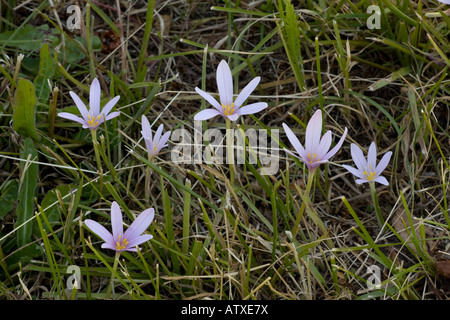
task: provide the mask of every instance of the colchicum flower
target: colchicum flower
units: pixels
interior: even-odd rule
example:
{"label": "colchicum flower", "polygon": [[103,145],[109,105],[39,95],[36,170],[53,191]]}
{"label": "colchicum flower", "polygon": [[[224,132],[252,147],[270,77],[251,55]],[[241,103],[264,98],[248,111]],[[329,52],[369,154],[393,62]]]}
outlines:
{"label": "colchicum flower", "polygon": [[101,90],[99,82],[97,78],[95,78],[92,83],[90,87],[89,112],[86,106],[83,102],[78,95],[71,91],[69,93],[74,101],[81,114],[82,118],[71,113],[65,112],[57,113],[60,117],[78,122],[82,124],[84,129],[88,128],[92,130],[96,130],[98,126],[104,122],[120,115],[118,111],[110,113],[115,104],[117,103],[121,96],[116,96],[106,104],[100,113],[100,102]]}
{"label": "colchicum flower", "polygon": [[171,134],[170,130],[163,135],[162,136],[163,124],[160,125],[157,130],[153,138],[152,133],[151,126],[147,118],[143,114],[142,119],[142,130],[141,132],[146,144],[147,149],[149,158],[151,158],[155,156],[159,153],[162,148],[167,146],[167,142]]}
{"label": "colchicum flower", "polygon": [[354,175],[359,178],[355,181],[358,185],[366,182],[376,182],[380,183],[384,185],[389,185],[389,183],[385,177],[381,176],[381,174],[387,166],[390,160],[392,153],[391,151],[385,153],[380,162],[376,165],[377,152],[375,142],[372,142],[369,148],[367,159],[365,158],[361,149],[355,144],[351,143],[351,155],[353,160],[357,167],[357,168],[352,167],[347,165],[342,166]]}
{"label": "colchicum flower", "polygon": [[194,120],[200,121],[209,119],[218,115],[220,115],[227,119],[235,121],[242,115],[253,114],[265,109],[268,105],[264,102],[253,103],[242,107],[242,105],[259,83],[261,78],[257,77],[250,81],[239,94],[235,100],[233,100],[233,80],[230,68],[226,62],[223,59],[219,64],[216,74],[216,78],[220,99],[220,103],[208,93],[196,87],[196,92],[209,102],[215,109],[206,109],[199,112],[194,116]]}
{"label": "colchicum flower", "polygon": [[114,201],[111,207],[111,215],[112,235],[105,227],[94,221],[89,219],[85,220],[85,224],[91,231],[99,236],[105,243],[100,247],[115,250],[116,252],[129,251],[137,251],[136,246],[153,238],[153,235],[141,235],[148,227],[154,219],[154,209],[150,208],[145,210],[134,220],[125,233],[123,233],[122,213],[118,204]]}
{"label": "colchicum flower", "polygon": [[291,155],[298,158],[305,163],[309,170],[315,170],[320,164],[328,162],[331,157],[338,152],[343,143],[347,133],[347,129],[346,127],[341,138],[334,148],[328,151],[331,145],[332,139],[331,131],[327,131],[321,139],[322,123],[322,117],[321,110],[317,110],[309,121],[306,129],[305,148],[304,148],[290,128],[285,124],[283,122],[283,127],[289,140],[298,154],[298,156],[285,148],[284,150]]}

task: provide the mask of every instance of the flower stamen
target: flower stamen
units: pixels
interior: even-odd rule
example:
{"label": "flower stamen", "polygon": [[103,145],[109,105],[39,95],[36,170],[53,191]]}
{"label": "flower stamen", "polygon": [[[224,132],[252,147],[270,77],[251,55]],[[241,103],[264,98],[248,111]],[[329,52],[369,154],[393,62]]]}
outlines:
{"label": "flower stamen", "polygon": [[87,116],[88,120],[88,122],[87,120],[89,126],[94,127],[98,125],[101,119],[101,115],[98,115],[98,117],[94,117],[89,114]]}
{"label": "flower stamen", "polygon": [[234,107],[234,101],[231,105],[230,107],[230,105],[226,105],[226,107],[223,103],[222,105],[223,111],[225,116],[228,116],[233,114],[235,110]]}
{"label": "flower stamen", "polygon": [[125,249],[128,244],[128,242],[126,238],[125,237],[122,241],[121,239],[121,235],[119,235],[118,240],[116,243],[116,250],[121,250]]}

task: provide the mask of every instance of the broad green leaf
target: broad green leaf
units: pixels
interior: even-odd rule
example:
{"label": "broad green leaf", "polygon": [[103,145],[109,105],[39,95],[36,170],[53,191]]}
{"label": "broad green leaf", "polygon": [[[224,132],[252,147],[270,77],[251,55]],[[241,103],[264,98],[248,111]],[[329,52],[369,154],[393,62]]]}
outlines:
{"label": "broad green leaf", "polygon": [[18,248],[27,245],[31,240],[32,228],[34,220],[34,200],[36,191],[38,175],[38,164],[31,162],[33,161],[37,161],[38,156],[37,151],[31,138],[26,138],[24,142],[24,149],[21,154],[21,158],[26,161],[21,161],[20,166],[20,179],[18,195],[18,206],[16,211],[17,219],[15,224],[17,239],[16,237]]}
{"label": "broad green leaf", "polygon": [[55,29],[49,29],[49,25],[43,25],[36,27],[26,24],[21,30],[17,31],[8,31],[0,34],[0,44],[5,45],[9,47],[13,47],[23,51],[39,51],[43,43],[55,43],[59,38],[59,31]]}
{"label": "broad green leaf", "polygon": [[55,65],[51,55],[50,50],[48,44],[44,43],[41,49],[40,54],[40,63],[39,72],[37,76],[34,81],[35,91],[36,89],[36,95],[39,103],[47,104],[49,95],[50,95],[51,89],[49,82],[52,79],[55,72]]}
{"label": "broad green leaf", "polygon": [[24,135],[24,136],[33,138],[35,140],[39,139],[38,133],[37,133],[35,125],[35,107],[37,102],[34,85],[29,81],[25,79],[20,79],[18,82],[18,86],[15,93],[14,100],[13,125],[13,129],[20,134]]}
{"label": "broad green leaf", "polygon": [[1,189],[0,202],[0,218],[2,218],[13,209],[13,205],[14,203],[17,199],[18,192],[18,188],[19,184],[17,180],[11,180]]}

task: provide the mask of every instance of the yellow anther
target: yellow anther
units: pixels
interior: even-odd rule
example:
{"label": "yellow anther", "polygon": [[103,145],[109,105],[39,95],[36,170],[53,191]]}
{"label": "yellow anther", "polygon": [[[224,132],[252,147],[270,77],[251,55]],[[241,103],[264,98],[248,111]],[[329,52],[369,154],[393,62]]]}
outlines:
{"label": "yellow anther", "polygon": [[230,107],[230,105],[226,105],[226,107],[223,103],[222,106],[224,113],[225,116],[232,115],[234,112],[235,111],[234,106],[234,101],[231,105]]}
{"label": "yellow anther", "polygon": [[116,248],[117,250],[121,250],[125,249],[128,244],[128,242],[126,238],[124,238],[121,242],[121,235],[119,235],[118,240],[116,243]]}

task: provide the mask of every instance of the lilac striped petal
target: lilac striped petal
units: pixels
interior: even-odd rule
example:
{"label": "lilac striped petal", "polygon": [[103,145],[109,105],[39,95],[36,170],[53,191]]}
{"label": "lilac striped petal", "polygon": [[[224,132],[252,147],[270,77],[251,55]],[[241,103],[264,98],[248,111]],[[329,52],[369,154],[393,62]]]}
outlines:
{"label": "lilac striped petal", "polygon": [[307,156],[307,154],[305,150],[300,142],[292,131],[287,125],[283,123],[282,125],[289,140],[292,145],[304,162],[306,162]]}
{"label": "lilac striped petal", "polygon": [[239,119],[240,113],[236,112],[231,115],[225,116],[231,121],[237,121],[238,117]]}
{"label": "lilac striped petal", "polygon": [[219,102],[208,93],[196,87],[195,90],[196,92],[206,100],[215,108],[220,111],[221,109],[222,111],[222,107]]}
{"label": "lilac striped petal", "polygon": [[314,151],[315,149],[319,144],[321,135],[322,127],[322,117],[321,110],[317,110],[309,121],[307,125],[306,131],[305,142],[305,149],[309,152]]}
{"label": "lilac striped petal", "polygon": [[78,95],[71,91],[69,93],[71,96],[80,112],[81,116],[87,121],[88,110],[87,110],[86,106],[82,100],[78,97]]}
{"label": "lilac striped petal", "polygon": [[158,128],[156,132],[153,140],[154,144],[159,145],[159,143],[163,129],[163,124],[161,124]]}
{"label": "lilac striped petal", "polygon": [[347,128],[345,128],[344,132],[341,138],[334,148],[326,154],[323,158],[324,160],[328,160],[330,158],[335,154],[338,152],[342,145],[346,137],[347,133]]}
{"label": "lilac striped petal", "polygon": [[101,113],[106,117],[111,111],[112,109],[116,104],[119,101],[120,97],[121,96],[116,96],[107,103],[103,108]]}
{"label": "lilac striped petal", "polygon": [[102,240],[109,244],[114,244],[114,239],[112,234],[104,227],[97,222],[89,219],[86,219],[84,222],[87,227],[94,233],[98,235]]}
{"label": "lilac striped petal", "polygon": [[154,153],[154,146],[153,141],[149,138],[144,136],[144,142],[145,140],[147,150],[149,154],[149,156],[152,156]]}
{"label": "lilac striped petal", "polygon": [[258,85],[261,79],[260,77],[256,77],[246,85],[242,91],[239,94],[234,103],[235,108],[239,108],[245,101],[250,95]]}
{"label": "lilac striped petal", "polygon": [[244,115],[253,114],[258,112],[266,108],[267,108],[268,104],[264,102],[256,102],[258,103],[253,103],[240,108],[237,111],[239,115]]}
{"label": "lilac striped petal", "polygon": [[148,209],[144,210],[133,222],[129,227],[125,233],[124,238],[128,239],[129,242],[133,241],[134,239],[135,238],[139,236],[146,230],[153,220],[154,216],[154,211],[153,207]]}
{"label": "lilac striped petal", "polygon": [[143,243],[152,239],[154,237],[151,235],[143,235],[139,236],[130,241],[129,242],[127,246],[128,250]]}
{"label": "lilac striped petal", "polygon": [[362,151],[356,144],[352,143],[351,146],[351,154],[352,158],[358,169],[359,170],[362,172],[366,171],[368,166],[367,165],[367,161]]}
{"label": "lilac striped petal", "polygon": [[99,82],[97,78],[95,78],[92,83],[90,87],[90,99],[89,101],[90,109],[95,117],[96,116],[100,114],[100,102],[101,90]]}
{"label": "lilac striped petal", "polygon": [[387,186],[389,185],[389,183],[386,178],[382,176],[377,176],[379,177],[376,177],[373,181],[380,183]]}
{"label": "lilac striped petal", "polygon": [[355,176],[361,179],[365,179],[365,177],[363,173],[359,170],[353,167],[347,165],[343,165],[344,168],[346,169]]}
{"label": "lilac striped petal", "polygon": [[117,248],[115,243],[110,243],[106,242],[102,244],[101,247],[101,248],[105,249],[109,249],[117,251]]}
{"label": "lilac striped petal", "polygon": [[315,149],[314,153],[316,153],[316,158],[318,159],[322,159],[326,154],[328,152],[331,145],[332,140],[332,136],[331,131],[327,131],[322,137],[319,144]]}
{"label": "lilac striped petal", "polygon": [[145,115],[142,115],[141,123],[142,127],[142,131],[141,132],[142,136],[150,139],[151,140],[153,139],[152,135],[151,126],[149,121]]}
{"label": "lilac striped petal", "polygon": [[60,117],[74,121],[75,121],[84,125],[87,125],[86,121],[82,118],[70,113],[64,112],[60,112],[62,113],[58,113],[59,118]]}
{"label": "lilac striped petal", "polygon": [[367,159],[368,171],[375,171],[376,167],[376,160],[377,152],[375,142],[372,142],[369,148]]}
{"label": "lilac striped petal", "polygon": [[216,77],[217,85],[220,97],[221,104],[230,106],[233,102],[233,82],[231,70],[225,60],[222,60],[219,64],[216,73]]}
{"label": "lilac striped petal", "polygon": [[377,175],[380,175],[385,169],[389,163],[390,159],[392,155],[392,152],[390,151],[386,153],[385,153],[381,160],[379,162],[377,166],[375,172],[376,170]]}
{"label": "lilac striped petal", "polygon": [[206,120],[221,114],[218,110],[214,109],[206,109],[197,113],[194,117],[194,118],[195,121],[199,121]]}
{"label": "lilac striped petal", "polygon": [[305,162],[305,163],[309,170],[314,169],[318,167],[322,164],[330,162],[327,160],[319,160],[321,161],[316,161],[310,164],[308,163],[310,162]]}
{"label": "lilac striped petal", "polygon": [[106,122],[108,120],[110,120],[120,115],[120,112],[118,111],[114,111],[116,112],[113,112],[107,115],[105,118]]}
{"label": "lilac striped petal", "polygon": [[123,234],[123,228],[122,213],[120,208],[117,202],[115,201],[114,201],[111,206],[111,218],[112,232],[115,242],[119,236]]}
{"label": "lilac striped petal", "polygon": [[366,179],[357,179],[354,181],[358,184],[362,184],[363,183],[370,182]]}
{"label": "lilac striped petal", "polygon": [[171,132],[169,131],[165,133],[164,134],[161,138],[159,142],[159,149],[163,148],[163,147],[167,146],[167,142],[171,134]]}

